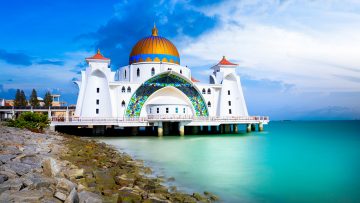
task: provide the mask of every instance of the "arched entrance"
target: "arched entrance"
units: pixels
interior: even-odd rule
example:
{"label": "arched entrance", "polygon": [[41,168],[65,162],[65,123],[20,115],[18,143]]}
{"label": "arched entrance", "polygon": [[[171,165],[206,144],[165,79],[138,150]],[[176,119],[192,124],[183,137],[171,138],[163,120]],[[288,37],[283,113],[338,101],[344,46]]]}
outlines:
{"label": "arched entrance", "polygon": [[132,96],[126,110],[126,117],[139,117],[144,104],[151,95],[155,92],[165,87],[175,87],[186,95],[190,101],[193,108],[195,112],[194,116],[208,116],[208,110],[205,102],[202,96],[198,91],[193,85],[192,83],[181,76],[171,72],[167,72],[157,75],[143,83],[135,92]]}

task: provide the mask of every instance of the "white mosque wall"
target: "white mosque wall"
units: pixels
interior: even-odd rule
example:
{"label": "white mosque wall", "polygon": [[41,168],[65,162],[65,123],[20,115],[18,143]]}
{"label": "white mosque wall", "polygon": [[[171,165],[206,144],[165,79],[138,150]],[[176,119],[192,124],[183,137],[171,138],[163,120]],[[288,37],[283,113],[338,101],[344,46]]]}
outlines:
{"label": "white mosque wall", "polygon": [[180,74],[184,76],[189,79],[191,78],[191,72],[189,68],[175,64],[163,62],[162,63],[158,62],[142,62],[140,63],[135,63],[128,66],[126,66],[119,68],[119,75],[118,77],[120,81],[126,81],[134,83],[142,83],[154,76],[160,73],[165,72],[170,70]]}
{"label": "white mosque wall", "polygon": [[247,110],[240,83],[240,78],[235,73],[231,73],[227,75],[223,78],[222,84],[222,88],[220,96],[219,115],[220,116],[246,116],[248,115]]}

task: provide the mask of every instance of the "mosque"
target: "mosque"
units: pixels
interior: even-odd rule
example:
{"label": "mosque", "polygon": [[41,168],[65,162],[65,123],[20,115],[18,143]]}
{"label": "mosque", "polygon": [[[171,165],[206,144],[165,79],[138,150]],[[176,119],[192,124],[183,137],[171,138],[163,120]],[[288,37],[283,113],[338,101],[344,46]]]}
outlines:
{"label": "mosque", "polygon": [[118,119],[117,127],[131,127],[135,135],[139,127],[149,127],[157,131],[158,135],[169,134],[175,129],[180,135],[184,135],[185,128],[192,127],[192,132],[196,133],[204,126],[211,130],[236,132],[239,124],[247,124],[249,130],[252,124],[259,124],[259,130],[263,130],[262,124],[267,124],[269,118],[249,116],[240,80],[240,76],[235,73],[238,65],[229,61],[224,57],[215,65],[211,68],[213,72],[209,76],[209,83],[202,83],[194,78],[189,67],[180,65],[180,55],[175,45],[167,39],[158,35],[158,30],[154,24],[151,35],[140,40],[133,47],[130,54],[128,65],[121,67],[116,71],[110,71],[110,59],[103,56],[99,50],[91,57],[85,58],[88,66],[81,74],[81,81],[76,81],[79,91],[74,118],[95,118],[99,120]]}

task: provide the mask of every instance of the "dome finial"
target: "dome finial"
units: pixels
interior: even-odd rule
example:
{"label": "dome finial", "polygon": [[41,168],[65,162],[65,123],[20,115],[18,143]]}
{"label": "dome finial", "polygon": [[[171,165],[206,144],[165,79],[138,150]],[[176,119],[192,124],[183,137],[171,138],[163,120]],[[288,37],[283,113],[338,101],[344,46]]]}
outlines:
{"label": "dome finial", "polygon": [[152,30],[152,36],[158,36],[158,28],[157,30],[156,25],[154,21],[154,26]]}
{"label": "dome finial", "polygon": [[99,47],[97,50],[97,54],[101,54]]}

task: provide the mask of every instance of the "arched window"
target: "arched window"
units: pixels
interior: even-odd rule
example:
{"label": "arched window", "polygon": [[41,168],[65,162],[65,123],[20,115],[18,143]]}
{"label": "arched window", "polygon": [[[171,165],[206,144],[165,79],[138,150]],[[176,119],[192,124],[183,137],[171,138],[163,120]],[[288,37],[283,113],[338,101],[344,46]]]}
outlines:
{"label": "arched window", "polygon": [[125,87],[123,85],[122,89],[122,93],[125,93]]}
{"label": "arched window", "polygon": [[141,69],[137,68],[137,77],[140,77],[140,70]]}
{"label": "arched window", "polygon": [[211,94],[211,90],[210,87],[207,91],[207,94]]}
{"label": "arched window", "polygon": [[125,101],[123,100],[121,104],[122,107],[125,107]]}
{"label": "arched window", "polygon": [[131,88],[130,85],[127,89],[127,92],[130,93],[131,92]]}
{"label": "arched window", "polygon": [[127,71],[125,69],[124,74],[124,79],[126,79],[127,75]]}
{"label": "arched window", "polygon": [[182,74],[182,69],[180,69],[180,74]]}
{"label": "arched window", "polygon": [[206,94],[206,91],[204,87],[202,90],[202,94]]}
{"label": "arched window", "polygon": [[207,103],[208,107],[211,107],[211,102],[210,101]]}
{"label": "arched window", "polygon": [[155,75],[155,69],[156,68],[152,67],[151,72],[151,76]]}

